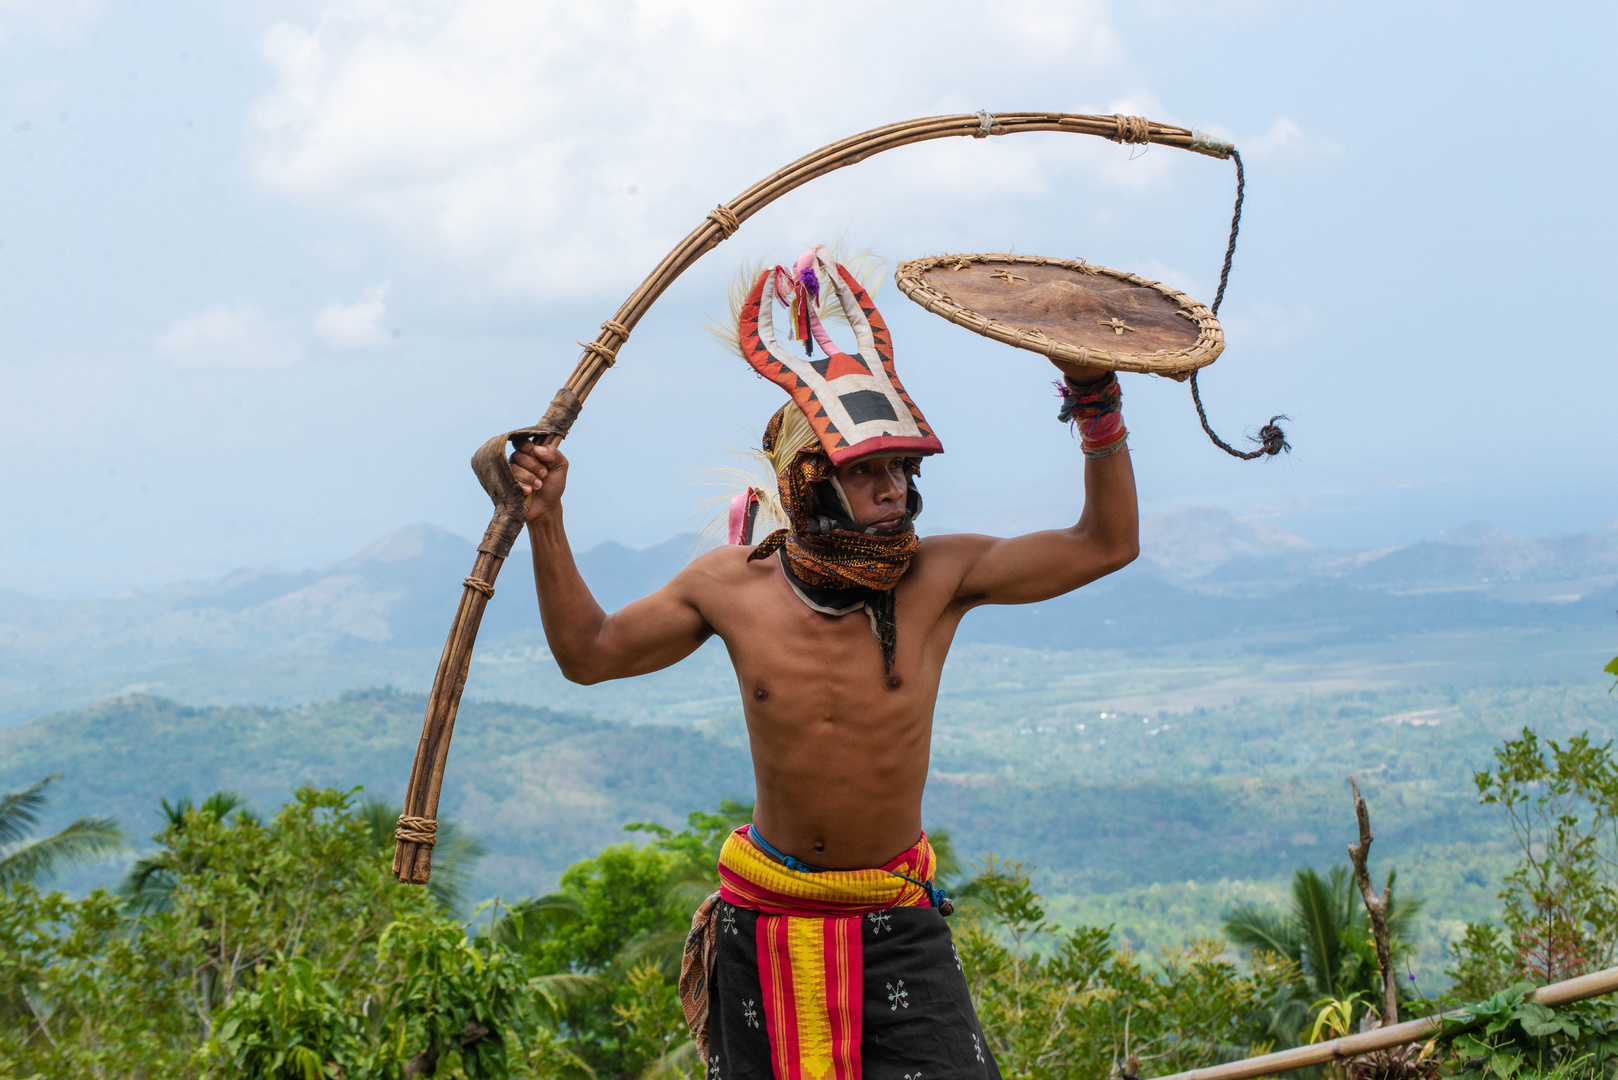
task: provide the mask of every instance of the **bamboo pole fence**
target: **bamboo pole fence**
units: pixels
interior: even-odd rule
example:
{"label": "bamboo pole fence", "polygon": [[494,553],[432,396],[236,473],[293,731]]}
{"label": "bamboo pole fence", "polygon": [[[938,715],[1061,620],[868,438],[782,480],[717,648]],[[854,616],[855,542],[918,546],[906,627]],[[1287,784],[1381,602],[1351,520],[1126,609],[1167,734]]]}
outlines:
{"label": "bamboo pole fence", "polygon": [[[1446,1013],[1396,1024],[1323,1042],[1228,1063],[1170,1074],[1152,1080],[1250,1080],[1301,1068],[1343,1061],[1363,1055],[1420,1041],[1433,1035],[1453,1013]],[[1551,1008],[1618,991],[1618,968],[1610,968],[1539,988],[1528,997]]]}
{"label": "bamboo pole fence", "polygon": [[1033,132],[1081,133],[1125,144],[1158,144],[1229,160],[1235,147],[1205,133],[1132,116],[1032,112],[980,113],[919,118],[869,130],[820,148],[760,180],[727,203],[720,204],[661,261],[587,344],[582,342],[583,354],[539,423],[492,438],[475,454],[472,467],[496,504],[495,512],[463,589],[433,683],[395,837],[394,876],[407,883],[424,884],[429,880],[438,806],[449,746],[482,614],[494,592],[495,580],[524,523],[524,495],[510,472],[505,453],[509,442],[527,440],[553,446],[566,437],[584,402],[644,314],[680,275],[771,202],[819,177],[899,147],[950,137],[986,138]]}

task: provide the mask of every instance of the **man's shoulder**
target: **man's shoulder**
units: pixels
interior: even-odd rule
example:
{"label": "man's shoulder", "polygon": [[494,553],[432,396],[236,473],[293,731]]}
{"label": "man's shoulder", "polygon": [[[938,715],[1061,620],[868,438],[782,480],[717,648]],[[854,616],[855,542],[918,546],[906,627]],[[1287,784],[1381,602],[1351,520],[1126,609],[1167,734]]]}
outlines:
{"label": "man's shoulder", "polygon": [[973,533],[946,533],[921,537],[917,554],[931,561],[946,561],[958,558],[971,558],[997,541],[997,537]]}
{"label": "man's shoulder", "polygon": [[732,544],[707,550],[693,558],[669,583],[668,590],[695,606],[709,617],[715,617],[732,604],[747,602],[744,598],[757,595],[757,591],[771,587],[771,577],[780,577],[780,569],[775,557],[749,562],[754,547]]}
{"label": "man's shoulder", "polygon": [[946,599],[953,596],[964,574],[977,558],[996,538],[979,534],[965,533],[934,534],[920,538],[917,555],[906,576],[914,590],[918,588]]}
{"label": "man's shoulder", "polygon": [[769,560],[750,562],[749,558],[755,548],[749,545],[726,544],[705,551],[693,558],[681,573],[692,577],[733,581],[751,577],[768,568]]}

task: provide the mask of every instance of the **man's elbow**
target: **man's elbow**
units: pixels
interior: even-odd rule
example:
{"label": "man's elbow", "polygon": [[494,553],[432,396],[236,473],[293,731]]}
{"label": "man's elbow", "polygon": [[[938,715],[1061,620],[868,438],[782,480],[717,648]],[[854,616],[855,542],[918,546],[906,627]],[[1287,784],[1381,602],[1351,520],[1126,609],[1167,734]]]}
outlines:
{"label": "man's elbow", "polygon": [[609,679],[610,675],[598,664],[594,664],[583,659],[552,654],[563,677],[570,682],[579,685],[594,685]]}
{"label": "man's elbow", "polygon": [[1137,559],[1140,551],[1138,538],[1114,546],[1110,554],[1106,572],[1110,574],[1122,569]]}

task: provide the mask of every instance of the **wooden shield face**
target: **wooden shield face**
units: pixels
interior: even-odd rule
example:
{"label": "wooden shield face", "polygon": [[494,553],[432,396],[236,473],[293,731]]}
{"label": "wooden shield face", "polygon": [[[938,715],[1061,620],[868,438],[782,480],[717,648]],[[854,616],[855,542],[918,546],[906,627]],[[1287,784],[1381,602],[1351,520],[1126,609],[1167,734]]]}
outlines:
{"label": "wooden shield face", "polygon": [[867,293],[844,266],[833,264],[825,247],[816,250],[816,264],[823,286],[837,289],[843,311],[849,315],[857,344],[854,353],[843,353],[832,342],[812,313],[810,323],[825,356],[811,357],[776,338],[774,312],[780,266],[762,272],[741,308],[740,343],[743,355],[754,369],[787,391],[809,419],[822,446],[835,466],[874,453],[933,454],[942,452],[942,445],[903,387],[895,371],[890,333]]}
{"label": "wooden shield face", "polygon": [[1013,255],[961,255],[914,260],[900,264],[896,280],[902,292],[931,311],[988,337],[1063,360],[1121,370],[1177,375],[1211,363],[1223,349],[1222,331],[1210,310],[1184,294],[1155,281],[1077,261]]}

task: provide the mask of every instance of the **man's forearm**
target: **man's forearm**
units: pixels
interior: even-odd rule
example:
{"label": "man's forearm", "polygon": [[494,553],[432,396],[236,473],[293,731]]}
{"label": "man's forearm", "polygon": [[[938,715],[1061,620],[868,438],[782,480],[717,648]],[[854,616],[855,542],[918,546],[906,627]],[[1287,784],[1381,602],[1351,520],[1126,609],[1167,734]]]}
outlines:
{"label": "man's forearm", "polygon": [[1069,377],[1062,388],[1063,406],[1059,418],[1072,422],[1078,430],[1085,459],[1085,502],[1077,530],[1115,570],[1133,560],[1138,553],[1138,510],[1133,473],[1127,446],[1128,432],[1121,413],[1121,391],[1115,373],[1078,385]]}
{"label": "man's forearm", "polygon": [[570,678],[587,668],[598,646],[606,615],[593,596],[578,569],[565,533],[561,509],[529,523],[536,589],[543,626],[552,655],[564,674]]}
{"label": "man's forearm", "polygon": [[1077,527],[1087,540],[1119,567],[1125,565],[1139,554],[1138,504],[1130,454],[1124,451],[1101,457],[1087,457],[1084,471],[1085,501]]}

